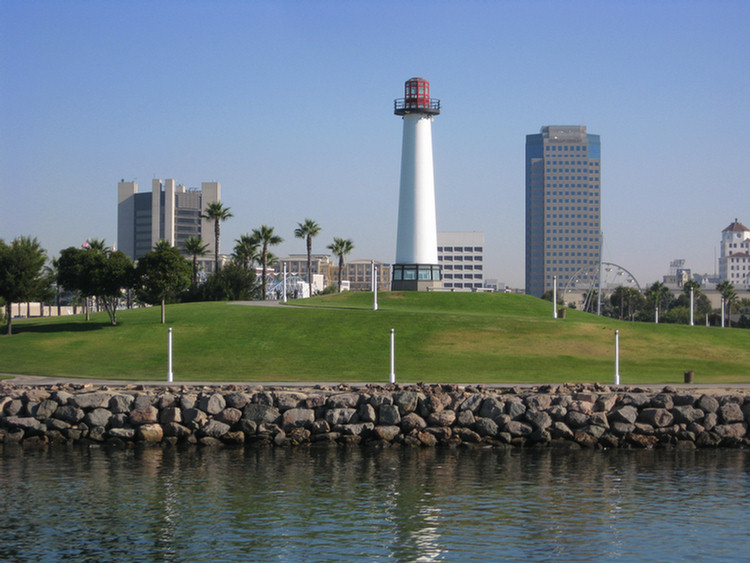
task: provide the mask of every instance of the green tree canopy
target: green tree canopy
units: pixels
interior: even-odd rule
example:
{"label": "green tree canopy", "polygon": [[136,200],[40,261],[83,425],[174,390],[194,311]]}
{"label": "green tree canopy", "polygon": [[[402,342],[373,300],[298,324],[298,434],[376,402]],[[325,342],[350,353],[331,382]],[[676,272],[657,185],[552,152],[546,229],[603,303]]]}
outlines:
{"label": "green tree canopy", "polygon": [[90,244],[88,248],[84,249],[73,247],[69,247],[61,251],[60,256],[56,261],[58,283],[70,291],[75,291],[86,297],[96,297],[104,307],[110,319],[112,325],[117,325],[117,309],[123,290],[131,285],[134,269],[131,260],[121,251],[110,251],[101,240],[101,245]]}
{"label": "green tree canopy", "polygon": [[191,285],[191,265],[182,255],[176,247],[157,247],[139,259],[135,272],[135,281],[134,286],[137,298],[141,301],[153,305],[161,304],[161,323],[165,323],[165,303],[174,299]]}
{"label": "green tree canopy", "polygon": [[205,283],[201,285],[196,294],[197,298],[203,301],[246,300],[257,299],[258,289],[257,279],[254,271],[246,269],[241,265],[235,262],[229,262],[219,272],[215,272],[210,275]]}
{"label": "green tree canopy", "polygon": [[39,298],[45,290],[46,279],[43,275],[43,270],[46,259],[46,254],[36,238],[28,237],[18,237],[8,245],[0,238],[0,297],[5,303],[7,311],[7,334],[12,335],[12,324],[11,303],[16,302],[32,301]]}

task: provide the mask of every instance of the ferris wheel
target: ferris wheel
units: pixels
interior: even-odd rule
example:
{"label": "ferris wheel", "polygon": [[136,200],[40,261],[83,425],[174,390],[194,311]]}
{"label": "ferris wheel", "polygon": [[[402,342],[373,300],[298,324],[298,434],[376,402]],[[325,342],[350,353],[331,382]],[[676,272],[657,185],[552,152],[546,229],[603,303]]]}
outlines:
{"label": "ferris wheel", "polygon": [[594,309],[594,295],[610,293],[620,286],[631,287],[643,291],[635,276],[623,266],[610,262],[601,262],[601,266],[589,266],[581,268],[570,277],[563,291],[563,295],[572,290],[577,290],[583,294],[584,310]]}

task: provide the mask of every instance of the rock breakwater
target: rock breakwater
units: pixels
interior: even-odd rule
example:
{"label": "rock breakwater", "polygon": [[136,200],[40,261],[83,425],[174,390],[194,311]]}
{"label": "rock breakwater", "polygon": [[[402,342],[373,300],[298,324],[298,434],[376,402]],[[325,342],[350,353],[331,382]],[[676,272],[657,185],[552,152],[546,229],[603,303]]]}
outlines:
{"label": "rock breakwater", "polygon": [[715,447],[744,447],[750,445],[750,397],[740,393],[711,393],[668,386],[658,391],[634,387],[591,385],[546,385],[528,388],[445,385],[269,387],[247,385],[154,387],[138,385],[115,387],[75,384],[20,386],[5,382],[0,383],[0,444],[16,443],[27,446],[84,442],[128,446],[138,443],[171,445],[186,444],[204,445],[299,446],[322,444],[431,447],[440,446],[499,447],[636,448],[671,447],[698,448]]}

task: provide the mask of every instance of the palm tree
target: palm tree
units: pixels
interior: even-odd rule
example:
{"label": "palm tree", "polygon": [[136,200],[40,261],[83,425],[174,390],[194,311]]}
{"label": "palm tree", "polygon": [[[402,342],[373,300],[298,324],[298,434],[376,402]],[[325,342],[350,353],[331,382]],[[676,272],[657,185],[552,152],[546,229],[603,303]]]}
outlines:
{"label": "palm tree", "polygon": [[722,296],[727,307],[728,313],[728,325],[731,329],[731,319],[732,307],[737,301],[738,297],[732,283],[727,280],[724,280],[716,285],[716,288]]}
{"label": "palm tree", "polygon": [[219,271],[220,234],[220,223],[232,217],[233,217],[229,207],[224,207],[221,202],[216,201],[208,203],[207,207],[200,217],[207,220],[214,221],[215,243],[215,271]]}
{"label": "palm tree", "polygon": [[196,236],[190,236],[185,241],[183,245],[183,251],[192,256],[192,266],[193,270],[192,277],[192,284],[196,285],[198,266],[198,256],[204,256],[208,251],[208,244],[203,242],[201,238]]}
{"label": "palm tree", "polygon": [[298,228],[295,229],[294,234],[296,238],[302,238],[306,239],[307,259],[307,271],[309,290],[309,295],[311,298],[313,294],[312,287],[311,255],[312,247],[312,238],[319,234],[321,227],[314,221],[308,218],[307,217],[303,223],[298,223]]}
{"label": "palm tree", "polygon": [[334,242],[326,247],[335,255],[338,256],[339,260],[338,273],[337,277],[338,283],[338,291],[341,292],[342,274],[344,263],[344,256],[348,254],[353,250],[354,246],[351,240],[337,237],[334,237]]}
{"label": "palm tree", "polygon": [[245,270],[249,270],[250,265],[253,261],[257,261],[259,257],[258,250],[259,242],[252,236],[248,234],[244,234],[240,236],[240,238],[235,240],[236,244],[234,248],[234,257],[239,264],[240,262]]}
{"label": "palm tree", "polygon": [[670,290],[664,283],[657,281],[652,284],[646,291],[646,295],[649,303],[660,314],[662,310],[662,307],[668,307],[670,302],[674,300],[674,298]]}
{"label": "palm tree", "polygon": [[153,249],[155,251],[159,252],[171,249],[173,247],[172,246],[171,242],[165,239],[161,239],[155,243]]}
{"label": "palm tree", "polygon": [[82,246],[83,249],[96,252],[107,253],[112,250],[108,247],[107,248],[105,239],[87,239]]}
{"label": "palm tree", "polygon": [[262,260],[262,280],[261,299],[266,300],[266,276],[268,264],[268,250],[269,246],[273,246],[281,243],[284,240],[279,236],[274,234],[274,228],[263,225],[258,229],[253,229],[252,237],[262,246],[262,252],[261,256]]}

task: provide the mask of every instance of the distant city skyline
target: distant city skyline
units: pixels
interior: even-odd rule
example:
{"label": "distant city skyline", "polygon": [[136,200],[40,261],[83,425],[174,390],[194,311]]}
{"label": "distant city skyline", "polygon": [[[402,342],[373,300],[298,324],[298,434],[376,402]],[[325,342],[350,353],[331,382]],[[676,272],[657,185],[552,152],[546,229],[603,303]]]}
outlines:
{"label": "distant city skyline", "polygon": [[549,1],[473,3],[391,2],[320,3],[258,1],[89,3],[74,1],[62,3],[3,2],[0,10],[0,238],[35,235],[51,257],[92,237],[116,244],[117,210],[112,192],[120,178],[147,187],[154,178],[173,178],[191,188],[205,181],[221,181],[223,202],[235,216],[221,226],[224,251],[242,234],[267,223],[286,240],[274,250],[280,255],[304,252],[303,242],[292,235],[297,223],[309,216],[323,228],[312,244],[319,253],[336,237],[350,238],[356,247],[350,259],[367,258],[395,262],[402,123],[393,117],[393,99],[406,77],[425,76],[444,110],[433,126],[437,230],[485,232],[483,276],[524,288],[525,208],[524,138],[544,124],[584,125],[603,139],[601,181],[604,260],[625,266],[644,285],[662,278],[673,259],[682,258],[695,273],[717,272],[722,229],[734,219],[750,224],[750,190],[742,165],[750,151],[749,2],[635,2]]}

